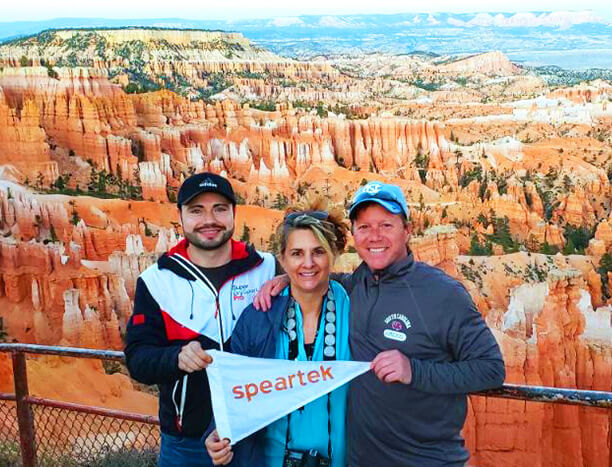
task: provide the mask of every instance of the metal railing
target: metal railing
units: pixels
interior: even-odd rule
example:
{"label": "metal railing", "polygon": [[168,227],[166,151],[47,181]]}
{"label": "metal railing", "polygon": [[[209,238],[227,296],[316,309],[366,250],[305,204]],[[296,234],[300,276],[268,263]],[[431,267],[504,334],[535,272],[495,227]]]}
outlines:
{"label": "metal railing", "polygon": [[[0,465],[17,465],[21,462],[24,467],[39,465],[59,465],[63,466],[148,465],[154,466],[159,444],[158,417],[149,416],[31,396],[28,389],[25,354],[54,355],[124,362],[124,352],[27,344],[0,344],[0,352],[10,353],[12,357],[15,393],[0,393]],[[612,409],[612,393],[610,392],[505,384],[500,388],[476,393],[476,395],[549,403],[577,405],[597,408]],[[612,410],[609,411],[609,437],[608,444],[612,451]],[[612,452],[609,456],[612,467]]]}
{"label": "metal railing", "polygon": [[0,352],[11,353],[15,393],[0,393],[0,465],[47,466],[94,466],[98,467],[123,465],[136,466],[155,466],[159,447],[159,421],[157,417],[36,397],[29,394],[26,366],[26,353],[116,361],[124,361],[124,352],[22,344],[0,344]]}

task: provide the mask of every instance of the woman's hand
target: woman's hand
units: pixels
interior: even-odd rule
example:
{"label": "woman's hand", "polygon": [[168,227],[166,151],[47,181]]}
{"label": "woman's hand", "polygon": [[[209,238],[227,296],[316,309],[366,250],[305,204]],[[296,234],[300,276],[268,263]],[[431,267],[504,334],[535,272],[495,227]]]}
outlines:
{"label": "woman's hand", "polygon": [[272,297],[277,296],[289,283],[288,275],[284,274],[275,277],[265,282],[255,296],[253,301],[253,305],[257,310],[268,311],[271,307]]}
{"label": "woman's hand", "polygon": [[205,440],[205,446],[209,455],[212,460],[214,465],[227,465],[232,461],[234,453],[231,451],[230,440],[226,438],[220,441],[216,428]]}

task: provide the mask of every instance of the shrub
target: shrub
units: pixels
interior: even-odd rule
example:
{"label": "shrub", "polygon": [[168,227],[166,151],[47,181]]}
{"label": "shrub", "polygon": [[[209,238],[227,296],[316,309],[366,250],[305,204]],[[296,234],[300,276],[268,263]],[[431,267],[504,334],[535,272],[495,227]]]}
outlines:
{"label": "shrub", "polygon": [[153,237],[153,233],[150,228],[148,224],[148,223],[145,222],[144,231],[145,236],[148,237]]}
{"label": "shrub", "polygon": [[422,183],[425,183],[426,179],[428,165],[429,163],[429,153],[422,153],[419,151],[415,157],[415,166],[419,169],[418,172]]}
{"label": "shrub", "polygon": [[286,208],[288,206],[289,202],[287,198],[284,194],[278,193],[277,192],[275,199],[275,200],[272,206],[273,209],[282,210]]}
{"label": "shrub", "polygon": [[319,101],[316,106],[316,112],[319,117],[323,118],[328,116],[328,111],[326,110],[322,101]]}
{"label": "shrub", "polygon": [[246,223],[245,223],[243,227],[243,231],[241,237],[240,236],[240,241],[247,243],[251,242],[250,241],[250,229]]}
{"label": "shrub", "polygon": [[519,250],[519,244],[511,235],[509,227],[509,221],[507,217],[499,218],[494,216],[493,221],[494,234],[487,236],[491,242],[501,245],[505,253],[512,253]]}
{"label": "shrub", "polygon": [[539,252],[543,254],[550,255],[554,255],[558,253],[559,251],[559,247],[555,245],[551,245],[547,242],[545,242],[545,243],[541,245]]}
{"label": "shrub", "polygon": [[236,204],[241,205],[247,204],[246,203],[246,201],[244,197],[238,193],[235,193],[236,203]]}
{"label": "shrub", "polygon": [[468,255],[475,256],[492,256],[492,246],[490,241],[485,241],[482,245],[479,241],[477,234],[473,234],[471,238],[470,249],[468,252]]}
{"label": "shrub", "polygon": [[439,89],[441,84],[437,83],[429,82],[425,82],[421,79],[420,78],[415,80],[410,83],[413,86],[429,91],[435,91]]}
{"label": "shrub", "polygon": [[481,183],[483,178],[482,175],[482,166],[478,166],[464,173],[459,180],[459,184],[464,188],[470,184],[472,180],[477,180]]}
{"label": "shrub", "polygon": [[79,223],[81,219],[77,212],[75,208],[73,207],[71,220],[70,222],[75,226]]}
{"label": "shrub", "polygon": [[121,365],[119,362],[111,360],[103,360],[102,362],[104,370],[106,374],[110,375],[121,372]]}
{"label": "shrub", "polygon": [[21,465],[21,452],[20,447],[18,443],[8,441],[10,442],[3,442],[0,446],[0,466],[14,466]]}
{"label": "shrub", "polygon": [[[0,317],[0,342],[5,342],[7,341],[8,333],[5,331],[4,326],[3,319],[4,318]],[[0,449],[0,452],[2,452],[2,449]],[[0,463],[0,465],[2,465],[1,461]]]}
{"label": "shrub", "polygon": [[608,288],[608,272],[612,271],[612,257],[609,253],[605,253],[602,257],[599,264],[597,271],[600,275],[602,287],[602,294],[604,300],[611,298],[610,292]]}
{"label": "shrub", "polygon": [[564,235],[566,239],[566,244],[562,252],[567,255],[572,254],[584,254],[584,252],[587,247],[590,240],[594,236],[594,231],[586,227],[577,227],[567,223],[564,228]]}
{"label": "shrub", "polygon": [[125,467],[153,467],[157,466],[157,460],[158,454],[156,450],[148,449],[140,451],[135,449],[126,449],[128,448],[117,451],[112,451],[108,452],[101,457],[97,459],[90,464],[93,467],[116,467],[120,466]]}
{"label": "shrub", "polygon": [[249,107],[255,109],[265,111],[275,111],[276,109],[276,104],[274,101],[270,100],[268,101],[249,101]]}
{"label": "shrub", "polygon": [[51,242],[54,243],[58,242],[58,238],[54,227],[51,223],[50,228],[50,234],[49,232]]}
{"label": "shrub", "polygon": [[46,65],[48,76],[54,79],[59,79],[59,75],[58,74],[50,65]]}

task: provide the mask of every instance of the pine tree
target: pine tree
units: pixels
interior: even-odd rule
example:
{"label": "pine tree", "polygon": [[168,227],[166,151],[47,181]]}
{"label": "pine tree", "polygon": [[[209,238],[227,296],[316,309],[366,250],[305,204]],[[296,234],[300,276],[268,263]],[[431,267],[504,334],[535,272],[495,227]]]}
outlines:
{"label": "pine tree", "polygon": [[270,236],[268,242],[268,251],[272,253],[277,254],[280,252],[280,243],[277,235],[273,232]]}
{"label": "pine tree", "polygon": [[38,172],[36,179],[36,188],[38,189],[42,189],[44,184],[44,175],[40,172]]}
{"label": "pine tree", "polygon": [[70,204],[72,208],[71,219],[71,223],[75,226],[79,223],[80,219],[80,218],[75,208],[75,204],[74,201],[70,201],[69,204]]}
{"label": "pine tree", "polygon": [[547,242],[545,242],[540,248],[540,253],[547,255],[554,255],[558,253],[559,252],[559,248],[555,245],[551,245]]}
{"label": "pine tree", "polygon": [[608,272],[612,271],[612,257],[609,253],[605,253],[602,257],[599,264],[597,271],[600,275],[602,287],[602,294],[604,299],[608,299],[611,297],[610,292],[608,288]]}
{"label": "pine tree", "polygon": [[241,237],[240,236],[240,241],[247,243],[251,242],[250,241],[250,229],[246,223],[245,223],[243,227],[243,231]]}
{"label": "pine tree", "polygon": [[92,166],[90,172],[90,180],[87,186],[89,192],[93,193],[97,191],[98,185],[98,174],[95,168],[95,167]]}
{"label": "pine tree", "polygon": [[64,179],[60,174],[54,183],[54,187],[58,190],[61,191],[65,189],[65,184]]}
{"label": "pine tree", "polygon": [[476,256],[488,256],[492,255],[492,247],[490,241],[485,241],[484,245],[481,245],[478,239],[478,234],[473,234],[471,238],[470,249],[467,255]]}
{"label": "pine tree", "polygon": [[572,239],[573,238],[569,238],[566,243],[562,251],[563,255],[568,255],[575,254],[576,252],[576,248]]}
{"label": "pine tree", "polygon": [[106,188],[107,180],[108,175],[105,169],[102,169],[98,174],[97,182],[96,187],[98,193],[104,193],[106,192]]}
{"label": "pine tree", "polygon": [[58,238],[55,230],[53,224],[51,224],[50,227],[50,239],[52,243],[54,243],[58,242]]}
{"label": "pine tree", "polygon": [[509,219],[506,217],[501,218],[493,217],[493,221],[494,233],[489,236],[489,240],[502,246],[505,253],[512,253],[518,251],[519,247],[518,242],[514,240],[511,234],[509,226]]}
{"label": "pine tree", "polygon": [[7,341],[8,333],[4,330],[4,326],[3,319],[4,318],[0,317],[0,342],[5,342]]}

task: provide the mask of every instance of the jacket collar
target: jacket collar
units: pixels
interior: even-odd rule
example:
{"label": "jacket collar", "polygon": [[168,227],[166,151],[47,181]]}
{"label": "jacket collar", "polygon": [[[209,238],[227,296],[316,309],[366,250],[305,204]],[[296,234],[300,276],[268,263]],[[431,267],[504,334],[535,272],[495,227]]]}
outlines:
{"label": "jacket collar", "polygon": [[[242,242],[235,241],[234,239],[230,239],[231,245],[231,260],[246,259],[249,255],[248,249],[246,244]],[[187,248],[189,244],[187,239],[183,238],[171,249],[166,254],[171,255],[177,253],[191,260],[189,256]]]}
{"label": "jacket collar", "polygon": [[[231,278],[247,271],[260,264],[263,260],[253,246],[231,239],[231,264],[229,272]],[[190,280],[196,280],[190,275],[185,273],[185,271],[173,261],[169,257],[175,254],[179,254],[184,257],[190,260],[187,248],[189,242],[185,239],[182,239],[170,250],[162,255],[158,260],[158,265],[159,269],[167,269],[181,277]]]}
{"label": "jacket collar", "polygon": [[290,299],[290,295],[279,295],[272,298],[272,305],[271,309],[265,312],[269,320],[274,327],[279,329],[282,322],[282,319],[288,307]]}
{"label": "jacket collar", "polygon": [[369,268],[365,262],[362,262],[359,268],[363,270],[367,279],[373,281],[377,280],[380,281],[387,280],[404,275],[411,272],[414,268],[415,262],[413,254],[409,249],[406,256],[374,274],[374,272]]}

